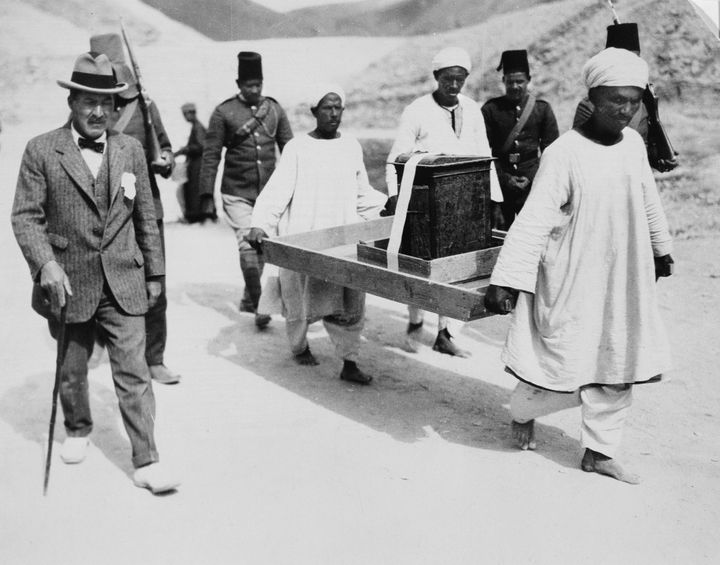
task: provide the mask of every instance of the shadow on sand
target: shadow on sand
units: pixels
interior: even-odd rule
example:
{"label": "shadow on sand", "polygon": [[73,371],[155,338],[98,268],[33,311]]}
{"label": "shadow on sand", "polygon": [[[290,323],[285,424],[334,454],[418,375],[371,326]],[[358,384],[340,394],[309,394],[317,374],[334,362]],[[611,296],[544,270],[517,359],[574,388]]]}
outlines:
{"label": "shadow on sand", "polygon": [[[48,371],[27,376],[21,385],[7,390],[0,398],[0,416],[6,422],[22,437],[29,441],[38,443],[45,453],[51,412],[54,371]],[[105,362],[89,373],[90,402],[94,425],[90,438],[93,445],[103,453],[105,457],[130,478],[134,470],[131,461],[131,448],[125,430],[114,425],[120,421],[120,413],[110,374],[109,364]],[[58,409],[54,437],[53,459],[59,456],[59,449],[66,436],[63,424],[62,409],[58,400]],[[53,359],[48,359],[48,364],[53,365]]]}
{"label": "shadow on sand", "polygon": [[[308,336],[314,353],[320,363],[316,368],[295,365],[288,347],[282,318],[276,315],[267,330],[259,331],[255,328],[252,314],[239,313],[233,306],[236,290],[229,297],[227,285],[190,284],[171,290],[171,296],[184,294],[201,307],[213,309],[229,321],[207,345],[208,354],[220,357],[327,409],[405,442],[417,441],[434,432],[447,441],[476,448],[500,451],[515,451],[510,435],[509,390],[483,381],[482,358],[455,359],[439,355],[437,365],[431,366],[402,351],[399,346],[407,322],[394,312],[369,304],[359,366],[374,377],[372,385],[367,387],[345,383],[338,378],[341,364],[320,323],[312,325]],[[578,469],[580,448],[577,441],[569,437],[559,428],[537,424],[539,454],[565,467]],[[474,339],[484,340],[480,332],[469,332]],[[462,367],[470,377],[452,369]],[[277,355],[267,356],[267,350],[275,351]],[[497,343],[497,336],[492,336],[491,343]]]}

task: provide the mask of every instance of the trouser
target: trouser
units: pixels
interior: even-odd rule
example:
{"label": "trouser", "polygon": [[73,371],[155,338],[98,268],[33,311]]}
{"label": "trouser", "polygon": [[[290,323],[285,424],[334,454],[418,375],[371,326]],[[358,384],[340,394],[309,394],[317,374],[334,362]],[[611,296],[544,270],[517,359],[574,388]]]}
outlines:
{"label": "trouser", "polygon": [[581,445],[610,457],[614,456],[621,441],[623,429],[632,401],[632,384],[604,385],[586,385],[571,393],[563,393],[545,390],[519,381],[511,397],[511,413],[513,420],[522,423],[572,407],[581,406]]}
{"label": "trouser", "polygon": [[[92,318],[86,322],[66,324],[65,333],[65,348],[60,369],[60,388],[59,395],[64,416],[64,423],[67,435],[71,437],[86,437],[91,433],[93,426],[88,393],[88,361],[92,352],[96,332],[100,332],[106,344],[116,393],[122,419],[132,447],[132,462],[135,468],[159,461],[154,435],[155,401],[148,369],[144,356],[145,348],[145,321],[143,316],[131,316],[124,313],[117,304],[106,284],[97,310]],[[50,333],[57,337],[58,322],[50,321]]]}
{"label": "trouser", "polygon": [[[506,231],[510,228],[513,223],[515,218],[521,211],[529,195],[532,185],[532,180],[527,187],[521,190],[511,187],[506,184],[502,185],[503,200],[500,204],[504,221],[504,226],[500,228]],[[528,178],[529,173],[524,175],[519,173],[519,176],[524,176]],[[529,178],[534,178],[534,174]]]}
{"label": "trouser", "polygon": [[[412,306],[408,306],[409,323],[414,324],[418,324],[422,322],[424,317],[424,311],[416,307]],[[450,319],[442,315],[438,315],[438,333],[444,329],[448,328]]]}
{"label": "trouser", "polygon": [[[446,328],[451,335],[457,335],[462,328],[462,323],[457,320],[438,314],[438,334]],[[420,324],[425,316],[425,311],[415,306],[408,306],[408,321],[412,324]]]}
{"label": "trouser", "polygon": [[[159,365],[164,363],[164,354],[167,338],[167,306],[166,283],[164,275],[160,280],[161,286],[161,292],[156,303],[148,310],[145,316],[146,347],[145,352],[145,357],[148,365]],[[160,235],[163,258],[166,258],[165,248],[164,225],[162,220],[157,220],[157,223]]]}
{"label": "trouser", "polygon": [[223,208],[226,214],[228,222],[235,234],[239,252],[241,270],[245,285],[242,301],[242,306],[248,309],[256,310],[261,296],[261,278],[264,266],[263,256],[255,251],[244,238],[250,230],[253,207],[253,202],[244,198],[230,195],[222,194]]}
{"label": "trouser", "polygon": [[[363,312],[354,316],[334,315],[326,316],[321,319],[338,356],[344,360],[357,362],[359,353],[361,332],[364,326],[365,317]],[[286,330],[291,350],[294,355],[302,354],[308,347],[307,334],[308,328],[311,322],[305,319],[299,320],[286,320]]]}
{"label": "trouser", "polygon": [[515,218],[520,212],[525,202],[526,198],[516,199],[511,199],[504,196],[504,201],[500,205],[503,213],[504,225],[501,229],[507,231],[513,223]]}

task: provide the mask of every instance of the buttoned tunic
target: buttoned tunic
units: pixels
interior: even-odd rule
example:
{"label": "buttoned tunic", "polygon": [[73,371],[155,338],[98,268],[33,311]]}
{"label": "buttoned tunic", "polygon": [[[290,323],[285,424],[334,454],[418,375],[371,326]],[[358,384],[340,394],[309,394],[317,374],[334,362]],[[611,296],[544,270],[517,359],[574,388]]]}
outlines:
{"label": "buttoned tunic", "polygon": [[[517,136],[510,150],[503,154],[501,150],[523,111],[524,106],[516,104],[505,96],[501,96],[488,101],[481,107],[493,156],[498,158],[497,164],[501,185],[506,183],[505,175],[525,176],[532,182],[538,168],[540,155],[559,135],[556,119],[549,103],[541,99],[537,99],[527,121]],[[508,153],[519,154],[519,160],[516,166],[509,162]]]}
{"label": "buttoned tunic", "polygon": [[206,137],[200,176],[200,194],[213,194],[218,167],[221,157],[223,147],[226,148],[224,169],[220,189],[223,194],[242,197],[253,203],[276,167],[276,144],[281,152],[292,136],[292,132],[288,118],[279,103],[271,98],[263,98],[271,103],[268,113],[250,135],[246,135],[239,129],[254,117],[258,107],[250,104],[237,95],[220,104],[214,111],[210,120]]}

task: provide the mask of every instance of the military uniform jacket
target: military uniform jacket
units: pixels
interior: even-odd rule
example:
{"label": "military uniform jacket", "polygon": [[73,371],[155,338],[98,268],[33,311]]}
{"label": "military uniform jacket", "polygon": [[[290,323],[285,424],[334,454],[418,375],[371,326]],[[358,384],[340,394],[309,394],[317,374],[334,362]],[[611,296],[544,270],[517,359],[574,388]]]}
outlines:
{"label": "military uniform jacket", "polygon": [[220,104],[214,111],[210,119],[206,138],[200,177],[200,194],[213,194],[215,181],[223,147],[226,148],[224,169],[221,184],[221,193],[242,197],[254,202],[275,168],[276,158],[276,143],[280,151],[293,136],[289,121],[284,111],[277,101],[271,98],[263,98],[271,103],[268,113],[250,135],[241,134],[241,127],[253,117],[257,109],[246,102],[236,95]]}
{"label": "military uniform jacket", "polygon": [[[158,228],[156,223],[144,154],[141,145],[129,136],[109,131],[102,165],[95,180],[75,143],[69,125],[31,139],[26,148],[21,163],[11,218],[14,233],[30,269],[33,281],[38,281],[41,268],[51,260],[57,261],[68,275],[73,293],[68,299],[66,317],[68,323],[85,322],[96,312],[106,282],[122,311],[132,315],[143,315],[148,308],[146,278],[164,275],[164,265]],[[134,190],[126,173],[132,173],[136,177]]]}
{"label": "military uniform jacket", "polygon": [[[539,165],[539,157],[548,145],[558,138],[558,128],[555,116],[549,103],[537,98],[533,109],[525,125],[516,138],[513,146],[507,154],[501,154],[501,150],[508,136],[518,120],[524,107],[516,104],[505,97],[501,96],[488,101],[481,107],[493,156],[498,158],[497,166],[501,182],[510,174],[528,177],[532,182]],[[510,162],[509,157],[510,152],[519,155],[518,162],[514,164]]]}

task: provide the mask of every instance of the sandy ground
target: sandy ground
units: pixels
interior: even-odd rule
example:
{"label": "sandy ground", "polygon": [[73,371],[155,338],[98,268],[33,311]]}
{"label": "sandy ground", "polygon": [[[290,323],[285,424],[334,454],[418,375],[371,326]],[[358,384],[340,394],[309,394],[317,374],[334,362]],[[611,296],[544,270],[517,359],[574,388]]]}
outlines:
{"label": "sandy ground", "polygon": [[[339,364],[320,325],[310,336],[322,365],[314,369],[297,367],[289,356],[280,319],[262,334],[254,329],[252,318],[236,311],[241,289],[233,236],[226,225],[192,226],[172,222],[167,226],[170,335],[166,362],[185,376],[179,386],[156,386],[158,440],[163,460],[177,468],[185,482],[176,494],[158,498],[131,485],[128,443],[123,431],[106,361],[91,371],[91,393],[96,425],[88,458],[81,466],[64,466],[55,450],[49,496],[42,498],[43,446],[47,435],[55,352],[41,319],[29,310],[30,279],[6,221],[1,228],[3,317],[0,362],[5,368],[0,384],[0,562],[7,564],[176,563],[715,563],[718,552],[720,453],[718,417],[720,386],[716,372],[719,348],[720,271],[716,237],[677,243],[677,276],[660,282],[664,315],[672,336],[676,367],[669,382],[638,387],[620,458],[645,478],[642,485],[633,487],[579,471],[578,412],[572,411],[544,419],[539,427],[540,443],[537,453],[515,452],[509,440],[508,397],[514,381],[503,373],[498,356],[509,319],[497,317],[466,324],[460,339],[473,353],[471,360],[451,359],[432,352],[430,331],[425,349],[413,356],[398,348],[405,322],[403,306],[371,297],[361,365],[377,377],[371,388],[349,386],[338,379]],[[8,219],[17,165],[25,138],[14,128],[2,132],[0,215]],[[65,436],[59,424],[56,441]]]}
{"label": "sandy ground", "polygon": [[[466,324],[458,340],[474,354],[471,359],[452,359],[432,352],[430,329],[422,352],[411,356],[399,348],[406,317],[404,306],[370,296],[361,365],[377,378],[371,388],[348,385],[337,378],[340,366],[321,326],[313,327],[310,341],[322,365],[303,369],[291,361],[280,318],[265,332],[256,332],[251,316],[236,311],[242,288],[232,232],[226,225],[192,226],[171,222],[167,226],[169,309],[168,365],[184,375],[180,386],[156,386],[158,442],[164,462],[177,468],[185,482],[177,493],[157,498],[131,484],[130,449],[120,419],[107,360],[91,371],[91,395],[96,427],[86,462],[66,467],[56,455],[65,433],[58,424],[49,495],[42,497],[42,473],[54,369],[54,347],[40,318],[29,309],[30,279],[8,223],[21,150],[31,136],[59,125],[66,114],[55,81],[46,83],[52,97],[34,105],[32,99],[17,100],[22,123],[6,124],[0,139],[0,249],[4,322],[0,327],[0,362],[5,368],[0,389],[0,561],[7,565],[64,564],[407,564],[526,563],[689,564],[718,562],[720,518],[720,385],[716,369],[720,353],[720,236],[676,242],[676,276],[660,282],[663,311],[672,339],[675,369],[666,383],[638,387],[620,458],[645,479],[635,487],[579,471],[579,413],[570,410],[539,422],[539,449],[533,453],[517,452],[510,443],[508,401],[514,381],[504,373],[499,356],[509,319],[496,317]],[[177,107],[194,93],[203,107],[222,98],[198,83],[154,80],[164,107]],[[178,217],[172,184],[162,185],[168,220]],[[179,114],[169,120],[172,138],[180,146],[187,132]],[[302,44],[319,58],[338,45],[319,41]],[[355,57],[331,70],[338,81],[362,62]],[[393,43],[352,44],[379,58]],[[143,61],[152,62],[173,45],[142,50]],[[300,44],[279,42],[262,48],[294,52]],[[302,88],[277,85],[290,98],[301,99]],[[314,77],[312,68],[296,68],[296,77]],[[186,61],[178,59],[187,65],[202,65],[202,56]],[[63,33],[75,37],[79,31],[64,24]],[[228,44],[221,47],[233,56],[239,45]],[[64,45],[64,55],[86,48]],[[223,77],[234,73],[231,56]]]}

